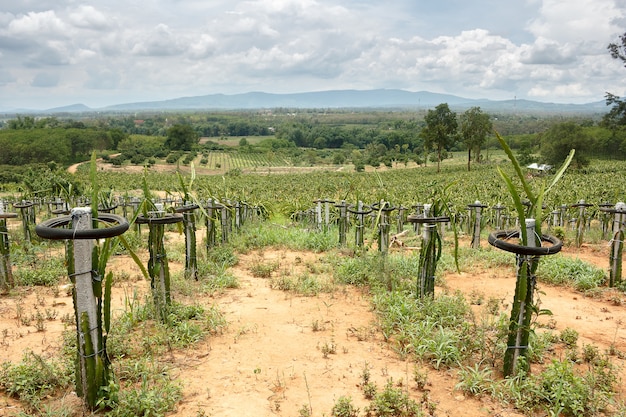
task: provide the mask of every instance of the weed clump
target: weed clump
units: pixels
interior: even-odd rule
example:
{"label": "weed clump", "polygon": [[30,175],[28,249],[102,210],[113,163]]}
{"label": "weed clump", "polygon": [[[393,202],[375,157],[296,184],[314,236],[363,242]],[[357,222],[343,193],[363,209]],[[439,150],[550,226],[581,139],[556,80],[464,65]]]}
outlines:
{"label": "weed clump", "polygon": [[25,353],[20,363],[14,364],[9,362],[5,362],[0,365],[0,389],[4,390],[9,396],[17,398],[28,406],[29,410],[35,410],[39,409],[42,400],[60,390],[67,388],[72,381],[71,372],[71,367],[65,365],[60,362],[53,360],[48,361],[39,355],[29,351]]}

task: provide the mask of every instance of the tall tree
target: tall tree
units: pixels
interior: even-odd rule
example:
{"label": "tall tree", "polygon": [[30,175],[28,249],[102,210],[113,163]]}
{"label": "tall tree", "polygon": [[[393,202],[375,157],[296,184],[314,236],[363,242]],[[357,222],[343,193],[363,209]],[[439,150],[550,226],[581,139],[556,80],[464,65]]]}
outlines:
{"label": "tall tree", "polygon": [[462,140],[467,147],[468,153],[468,159],[467,166],[469,172],[471,169],[472,151],[474,151],[475,159],[476,163],[480,161],[480,153],[482,145],[486,142],[487,136],[493,127],[489,115],[482,112],[481,107],[472,107],[463,113],[460,119],[461,123],[460,127]]}
{"label": "tall tree", "polygon": [[447,103],[442,103],[437,106],[434,111],[429,109],[425,118],[426,125],[421,132],[424,142],[425,148],[430,149],[435,148],[437,152],[437,172],[440,172],[440,163],[442,159],[443,152],[453,145],[454,143],[458,125],[456,117],[456,113],[451,111]]}
{"label": "tall tree", "polygon": [[175,124],[167,130],[167,138],[165,142],[166,147],[172,150],[177,150],[190,151],[194,145],[198,143],[199,136],[191,126],[187,124]]}
{"label": "tall tree", "polygon": [[[607,106],[613,106],[609,112],[604,116],[603,121],[605,125],[614,129],[620,126],[626,126],[626,100],[608,92],[605,94]],[[616,59],[622,62],[626,68],[626,32],[619,37],[619,42],[615,43],[610,43],[607,47],[613,59]]]}
{"label": "tall tree", "polygon": [[579,168],[588,164],[589,162],[588,154],[592,147],[591,138],[580,125],[572,121],[552,125],[541,137],[541,153],[546,163],[553,165],[560,165],[567,157],[572,149],[576,150],[572,163]]}

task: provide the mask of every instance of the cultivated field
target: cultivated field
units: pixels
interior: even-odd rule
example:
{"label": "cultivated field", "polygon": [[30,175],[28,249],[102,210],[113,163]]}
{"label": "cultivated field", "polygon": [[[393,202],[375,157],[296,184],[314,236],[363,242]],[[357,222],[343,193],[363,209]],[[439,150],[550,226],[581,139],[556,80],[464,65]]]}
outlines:
{"label": "cultivated field", "polygon": [[[170,321],[161,324],[155,314],[149,282],[124,248],[119,248],[106,267],[113,272],[112,323],[106,348],[115,374],[115,401],[105,402],[96,414],[123,415],[234,416],[412,416],[625,415],[623,380],[626,351],[626,297],[622,287],[607,288],[610,234],[603,233],[599,202],[624,200],[623,163],[596,162],[583,172],[570,171],[546,198],[545,231],[564,236],[563,253],[542,258],[537,274],[538,288],[535,299],[537,315],[532,323],[530,374],[503,379],[502,359],[506,346],[506,332],[515,286],[515,256],[489,246],[486,236],[495,229],[493,206],[499,202],[508,206],[509,226],[515,227],[514,210],[493,164],[484,164],[467,173],[461,164],[447,166],[437,175],[433,166],[365,173],[315,172],[304,175],[245,174],[209,176],[174,175],[153,170],[144,175],[98,170],[98,183],[121,196],[142,196],[142,181],[158,197],[175,199],[188,192],[204,205],[208,198],[246,202],[260,210],[227,238],[208,248],[206,214],[199,210],[197,224],[198,281],[185,277],[185,238],[176,226],[167,227],[164,240],[172,276],[172,307]],[[76,335],[71,288],[64,265],[64,243],[24,239],[20,217],[8,221],[15,286],[0,297],[0,341],[4,365],[0,369],[0,415],[90,415],[74,392],[71,362]],[[356,220],[352,218],[345,246],[338,246],[337,210],[333,205],[330,224],[320,228],[310,214],[318,198],[372,202],[383,200],[408,207],[440,198],[448,184],[449,205],[457,216],[459,271],[454,267],[454,230],[445,227],[433,300],[417,298],[415,291],[420,259],[421,236],[406,222],[401,234],[393,223],[389,251],[382,255],[377,245],[378,222],[374,216],[366,222],[364,246],[354,245]],[[581,200],[592,202],[582,245],[576,245],[577,234],[569,220],[579,212],[569,207],[566,224],[558,229],[549,224],[551,208]],[[479,249],[471,247],[466,206],[478,199],[487,205]],[[139,233],[133,227],[124,235],[144,266],[149,261],[147,227]],[[45,205],[37,211],[37,222],[52,215]],[[527,176],[534,188],[547,178]],[[86,175],[79,167],[76,176]]]}

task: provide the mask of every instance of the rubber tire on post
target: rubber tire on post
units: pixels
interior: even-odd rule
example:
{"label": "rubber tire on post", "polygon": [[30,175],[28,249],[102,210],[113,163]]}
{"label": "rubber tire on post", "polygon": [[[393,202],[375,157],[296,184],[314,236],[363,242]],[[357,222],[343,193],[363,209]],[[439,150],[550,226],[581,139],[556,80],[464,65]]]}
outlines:
{"label": "rubber tire on post", "polygon": [[208,209],[213,209],[220,210],[226,207],[221,203],[217,203],[213,202],[212,205],[207,205],[203,208]]}
{"label": "rubber tire on post", "polygon": [[599,210],[605,213],[616,214],[626,214],[626,211],[624,210],[618,210],[613,207],[609,208],[602,208],[602,206]]}
{"label": "rubber tire on post", "polygon": [[0,213],[0,219],[4,219],[15,218],[18,216],[17,213],[13,213],[9,212],[10,213]]}
{"label": "rubber tire on post", "polygon": [[356,206],[352,204],[350,205],[348,205],[347,209],[350,213],[359,215],[360,214],[366,215],[371,213],[373,210],[370,208],[366,208],[365,205],[361,211],[360,212]]}
{"label": "rubber tire on post", "polygon": [[183,215],[178,213],[176,214],[169,214],[163,217],[158,217],[152,218],[141,215],[136,218],[135,223],[140,224],[174,224],[183,221]]}
{"label": "rubber tire on post", "polygon": [[420,215],[411,215],[407,216],[407,221],[411,223],[427,224],[428,223],[440,223],[449,222],[450,220],[451,219],[447,216],[429,217],[424,217]]}
{"label": "rubber tire on post", "polygon": [[374,203],[369,206],[373,209],[372,210],[378,211],[389,212],[396,210],[396,206],[391,206],[391,205],[384,207],[381,209],[379,203]]}
{"label": "rubber tire on post", "polygon": [[177,213],[181,213],[195,210],[199,208],[200,207],[196,204],[190,204],[192,205],[187,205],[175,208],[174,211]]}
{"label": "rubber tire on post", "polygon": [[116,203],[115,205],[108,207],[98,207],[98,211],[101,212],[105,212],[107,213],[112,211],[116,209],[118,206]]}
{"label": "rubber tire on post", "polygon": [[13,207],[15,208],[19,208],[19,209],[31,207],[35,204],[34,203],[30,201],[27,201],[23,203],[13,203]]}
{"label": "rubber tire on post", "polygon": [[563,243],[561,240],[554,236],[548,235],[542,235],[540,240],[552,243],[552,246],[546,247],[543,246],[537,247],[524,246],[508,242],[507,240],[501,239],[506,237],[507,239],[512,238],[519,237],[521,231],[515,230],[513,231],[501,230],[490,233],[488,237],[488,241],[492,246],[505,251],[523,255],[539,256],[546,255],[551,255],[557,253],[561,250]]}
{"label": "rubber tire on post", "polygon": [[110,227],[86,230],[80,230],[61,228],[62,226],[66,226],[72,222],[72,216],[65,216],[49,219],[35,226],[35,232],[39,237],[54,240],[96,239],[100,239],[114,237],[123,234],[129,227],[128,220],[122,216],[106,213],[99,213],[99,217],[93,220],[108,223],[118,223]]}

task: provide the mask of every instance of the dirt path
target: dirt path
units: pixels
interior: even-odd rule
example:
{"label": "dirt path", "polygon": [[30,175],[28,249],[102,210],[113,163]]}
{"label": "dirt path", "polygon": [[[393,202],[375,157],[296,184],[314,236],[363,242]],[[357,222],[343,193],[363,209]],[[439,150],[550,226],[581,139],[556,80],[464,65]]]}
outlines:
{"label": "dirt path", "polygon": [[72,174],[76,174],[77,170],[80,165],[84,163],[85,162],[79,162],[81,163],[76,163],[72,165],[67,168],[67,172]]}
{"label": "dirt path", "polygon": [[[185,400],[176,415],[194,417],[200,408],[211,416],[297,416],[304,405],[311,405],[314,415],[328,415],[339,396],[350,396],[355,404],[362,409],[368,404],[358,386],[365,366],[369,368],[374,382],[382,388],[390,378],[406,387],[418,402],[425,394],[413,388],[414,363],[400,359],[388,346],[377,331],[368,295],[352,288],[342,289],[335,293],[309,297],[298,296],[269,288],[269,279],[254,278],[247,269],[253,262],[278,260],[285,265],[296,265],[296,258],[316,262],[315,255],[288,251],[274,252],[265,251],[260,254],[252,254],[242,257],[234,271],[241,283],[241,288],[229,291],[216,301],[227,315],[230,326],[224,335],[210,339],[205,346],[182,360],[187,366],[179,368],[186,387]],[[487,416],[496,411],[502,416],[519,416],[494,404],[466,397],[453,389],[456,381],[451,375],[429,372],[428,398],[437,404],[437,416],[457,416],[460,408],[464,409],[464,416]],[[333,347],[335,353],[323,354],[328,347]]]}

